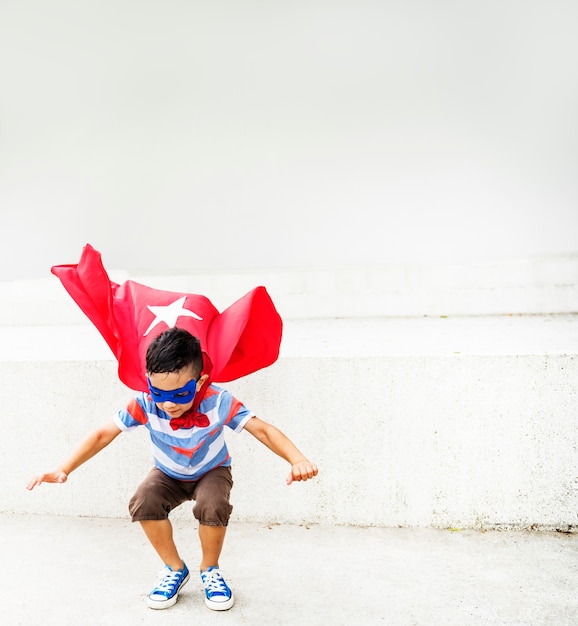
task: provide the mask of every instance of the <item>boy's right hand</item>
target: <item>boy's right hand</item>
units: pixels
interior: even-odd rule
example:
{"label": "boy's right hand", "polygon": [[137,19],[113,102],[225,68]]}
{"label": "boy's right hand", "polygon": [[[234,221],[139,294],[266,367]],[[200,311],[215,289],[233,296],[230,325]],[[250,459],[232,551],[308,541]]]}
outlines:
{"label": "boy's right hand", "polygon": [[62,483],[66,482],[67,478],[67,474],[61,470],[56,471],[42,474],[35,476],[30,480],[26,486],[27,489],[30,490],[44,482],[51,483]]}

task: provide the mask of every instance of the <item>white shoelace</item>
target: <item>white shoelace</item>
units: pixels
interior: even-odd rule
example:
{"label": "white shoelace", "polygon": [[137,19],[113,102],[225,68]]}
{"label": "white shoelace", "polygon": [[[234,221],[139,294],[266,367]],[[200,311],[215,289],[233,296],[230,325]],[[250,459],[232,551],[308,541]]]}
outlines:
{"label": "white shoelace", "polygon": [[166,568],[161,572],[159,574],[159,579],[157,584],[154,590],[165,591],[170,592],[178,582],[179,577],[183,574],[179,571],[171,571]]}
{"label": "white shoelace", "polygon": [[209,571],[203,572],[203,582],[206,589],[211,593],[216,593],[227,594],[227,587],[219,569],[214,569]]}

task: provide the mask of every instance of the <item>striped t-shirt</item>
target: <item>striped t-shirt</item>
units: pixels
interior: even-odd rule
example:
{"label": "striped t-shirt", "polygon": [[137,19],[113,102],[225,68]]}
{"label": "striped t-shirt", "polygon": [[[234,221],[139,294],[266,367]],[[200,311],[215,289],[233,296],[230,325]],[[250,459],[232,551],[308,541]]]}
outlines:
{"label": "striped t-shirt", "polygon": [[159,408],[147,393],[141,392],[128,405],[114,416],[114,421],[121,430],[127,431],[143,425],[148,429],[150,437],[155,465],[166,474],[176,479],[192,481],[196,480],[213,468],[220,466],[229,466],[232,462],[225,442],[224,425],[239,433],[254,414],[227,391],[212,384],[208,388],[205,395],[198,408],[199,412],[205,414],[209,420],[209,426],[172,429],[169,416]]}

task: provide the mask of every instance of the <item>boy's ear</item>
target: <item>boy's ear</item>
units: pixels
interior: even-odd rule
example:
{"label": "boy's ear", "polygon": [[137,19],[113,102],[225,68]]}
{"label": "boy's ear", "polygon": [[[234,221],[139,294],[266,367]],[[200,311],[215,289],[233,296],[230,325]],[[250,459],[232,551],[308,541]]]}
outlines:
{"label": "boy's ear", "polygon": [[209,375],[207,374],[205,374],[201,376],[197,382],[197,391],[200,389],[209,377]]}

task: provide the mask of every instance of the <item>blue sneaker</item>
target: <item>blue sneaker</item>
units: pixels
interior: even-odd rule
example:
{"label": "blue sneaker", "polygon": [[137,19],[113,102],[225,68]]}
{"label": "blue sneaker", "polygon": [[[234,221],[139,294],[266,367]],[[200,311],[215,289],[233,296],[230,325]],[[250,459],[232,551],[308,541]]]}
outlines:
{"label": "blue sneaker", "polygon": [[233,593],[225,581],[218,567],[210,567],[205,571],[200,571],[200,575],[205,589],[205,603],[208,608],[214,610],[226,610],[231,608],[234,603]]}
{"label": "blue sneaker", "polygon": [[186,563],[181,570],[174,571],[170,566],[166,565],[160,576],[159,580],[155,588],[149,594],[147,598],[147,603],[150,608],[155,609],[164,609],[173,606],[176,602],[180,591],[189,579],[190,575]]}

